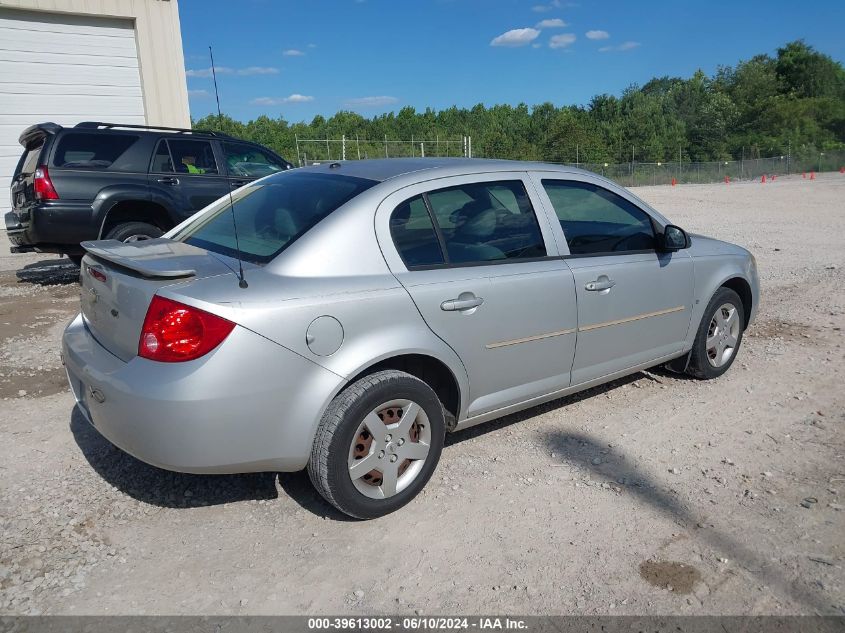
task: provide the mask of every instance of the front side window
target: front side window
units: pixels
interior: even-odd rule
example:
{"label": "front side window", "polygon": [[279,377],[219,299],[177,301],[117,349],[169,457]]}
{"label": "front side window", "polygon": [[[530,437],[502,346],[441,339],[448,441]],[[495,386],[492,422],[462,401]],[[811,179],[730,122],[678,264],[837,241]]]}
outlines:
{"label": "front side window", "polygon": [[586,182],[543,179],[542,184],[550,199],[563,231],[572,255],[622,254],[628,252],[651,250],[655,248],[654,231],[650,217],[637,206],[614,193],[599,186]]}
{"label": "front side window", "polygon": [[434,219],[437,224],[445,246],[447,264],[462,264],[545,257],[546,251],[537,220],[523,183],[516,180],[509,181],[473,183],[429,192],[426,197]]}
{"label": "front side window", "polygon": [[[260,264],[269,262],[319,222],[354,197],[374,185],[375,181],[345,176],[288,171],[283,174],[242,188],[233,193],[234,217],[236,221],[241,255],[245,260]],[[227,256],[236,257],[238,253],[233,226],[233,214],[228,195],[218,201],[175,234],[172,239],[185,242]]]}
{"label": "front side window", "polygon": [[53,166],[70,169],[110,169],[130,147],[138,140],[139,136],[111,134],[69,133],[62,136],[59,141],[53,159]]}
{"label": "front side window", "polygon": [[[219,173],[211,143],[206,141],[169,139],[166,142],[172,162],[172,169],[177,173],[200,175],[215,175]],[[157,152],[154,163],[158,163],[162,158]]]}
{"label": "front side window", "polygon": [[286,165],[268,153],[256,147],[247,144],[224,142],[223,149],[229,173],[231,176],[251,178],[260,178],[286,169]]}

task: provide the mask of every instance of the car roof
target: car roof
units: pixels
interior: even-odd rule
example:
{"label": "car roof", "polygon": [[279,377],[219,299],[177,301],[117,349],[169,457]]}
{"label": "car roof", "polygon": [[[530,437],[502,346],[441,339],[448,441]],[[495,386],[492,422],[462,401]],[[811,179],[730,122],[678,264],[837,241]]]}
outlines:
{"label": "car roof", "polygon": [[443,175],[454,175],[501,171],[556,171],[572,173],[591,174],[579,168],[547,163],[494,159],[466,158],[420,158],[395,158],[340,161],[328,161],[302,168],[305,171],[329,173],[366,179],[382,182],[410,174],[437,170],[444,171]]}

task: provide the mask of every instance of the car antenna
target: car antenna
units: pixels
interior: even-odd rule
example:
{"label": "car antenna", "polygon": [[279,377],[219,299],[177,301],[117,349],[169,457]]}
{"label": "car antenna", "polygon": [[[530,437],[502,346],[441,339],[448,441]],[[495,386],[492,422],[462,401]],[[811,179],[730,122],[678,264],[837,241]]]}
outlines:
{"label": "car antenna", "polygon": [[[233,196],[230,185],[228,190],[235,240],[239,269],[239,287],[244,289],[249,287],[245,278],[239,241],[234,205]],[[213,56],[212,47],[209,45],[209,49],[215,94],[217,106],[218,118],[218,124],[222,123],[222,116],[220,106],[219,96],[216,78],[216,73]]]}

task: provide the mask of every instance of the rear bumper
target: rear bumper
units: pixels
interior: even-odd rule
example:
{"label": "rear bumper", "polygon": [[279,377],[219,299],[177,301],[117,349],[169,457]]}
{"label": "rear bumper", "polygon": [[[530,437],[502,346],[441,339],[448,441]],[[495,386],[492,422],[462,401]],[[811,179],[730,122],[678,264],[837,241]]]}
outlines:
{"label": "rear bumper", "polygon": [[344,382],[342,378],[244,328],[237,327],[221,346],[203,358],[185,363],[160,363],[136,357],[127,363],[114,356],[97,342],[79,315],[67,328],[63,337],[63,355],[70,384],[82,413],[105,438],[126,452],[147,463],[169,470],[196,473],[224,473],[301,470],[307,464],[316,428],[325,407]]}
{"label": "rear bumper", "polygon": [[4,215],[6,232],[12,247],[12,252],[31,250],[47,252],[82,252],[79,242],[91,239],[96,239],[99,229],[94,219],[94,213],[90,203],[65,201],[60,200],[41,203],[25,209],[14,210]]}

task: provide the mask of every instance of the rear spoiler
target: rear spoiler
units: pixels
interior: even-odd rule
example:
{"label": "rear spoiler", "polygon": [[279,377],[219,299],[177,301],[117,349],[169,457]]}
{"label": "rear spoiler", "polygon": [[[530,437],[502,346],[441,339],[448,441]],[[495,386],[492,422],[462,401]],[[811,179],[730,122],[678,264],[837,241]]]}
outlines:
{"label": "rear spoiler", "polygon": [[196,276],[196,270],[184,267],[186,257],[206,255],[206,251],[190,245],[164,238],[158,238],[134,242],[121,242],[117,240],[103,240],[82,242],[80,246],[93,256],[134,272],[148,278],[179,278]]}
{"label": "rear spoiler", "polygon": [[27,127],[19,136],[19,143],[26,148],[33,141],[37,139],[42,138],[48,135],[53,135],[63,129],[60,125],[50,122],[46,122]]}

